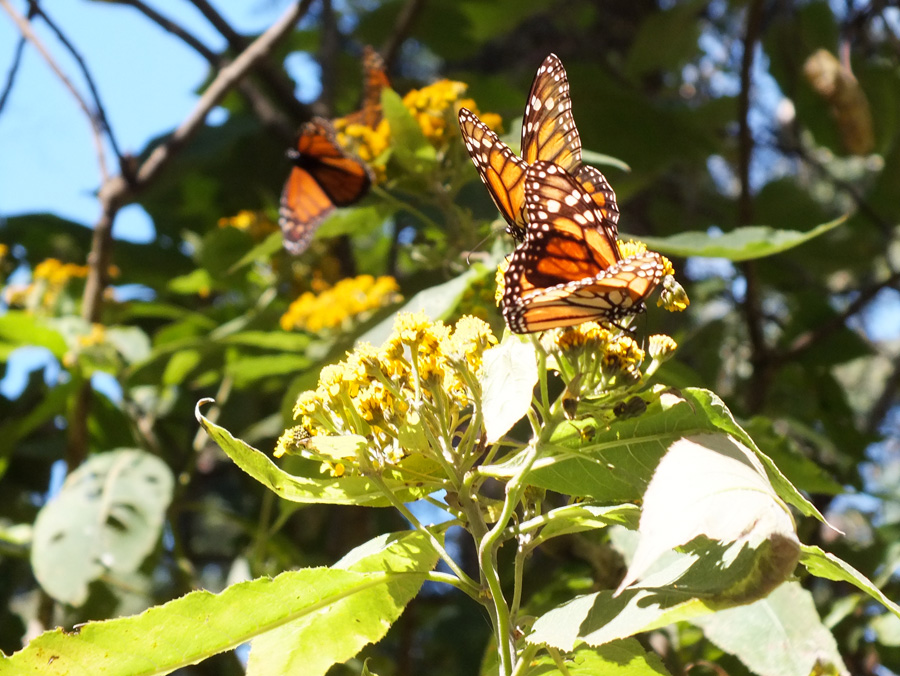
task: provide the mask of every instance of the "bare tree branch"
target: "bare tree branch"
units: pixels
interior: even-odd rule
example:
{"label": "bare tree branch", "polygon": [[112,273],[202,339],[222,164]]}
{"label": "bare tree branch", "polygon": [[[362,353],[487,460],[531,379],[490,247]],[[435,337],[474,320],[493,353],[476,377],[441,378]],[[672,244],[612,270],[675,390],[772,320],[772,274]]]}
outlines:
{"label": "bare tree branch", "polygon": [[[741,87],[738,96],[738,119],[739,125],[738,148],[738,172],[741,188],[738,200],[738,225],[749,225],[753,219],[753,203],[749,176],[754,143],[749,121],[751,90],[753,86],[752,72],[756,46],[762,24],[763,10],[763,0],[752,0],[747,10],[746,27],[740,71]],[[752,411],[756,411],[760,406],[772,374],[768,362],[768,353],[762,327],[761,296],[757,271],[754,263],[750,262],[741,266],[746,282],[746,293],[742,308],[752,349],[753,381],[748,391],[747,406]]]}
{"label": "bare tree branch", "polygon": [[121,172],[126,170],[124,158],[110,124],[92,75],[81,55],[64,33],[42,8],[38,4],[36,0],[28,0],[30,14],[40,16],[75,60],[80,69],[93,99],[95,112],[94,114],[105,133],[112,149],[117,158]]}
{"label": "bare tree branch", "polygon": [[12,88],[21,62],[21,58],[24,50],[25,40],[24,36],[20,36],[15,49],[12,63],[8,72],[6,83],[0,96],[0,112],[2,112]]}
{"label": "bare tree branch", "polygon": [[103,130],[96,116],[78,91],[53,58],[40,40],[33,32],[29,21],[24,17],[18,14],[11,6],[7,0],[0,0],[0,7],[5,9],[16,25],[24,39],[31,43],[43,58],[65,87],[72,95],[89,120],[98,158],[98,162],[102,178],[104,182],[110,177],[106,165],[105,156],[102,139],[103,135]]}
{"label": "bare tree branch", "polygon": [[[309,119],[310,113],[309,108],[297,100],[295,95],[293,83],[266,58],[262,58],[255,66],[255,71],[271,91],[273,95],[281,106],[288,111],[296,123]],[[207,0],[191,0],[192,3],[203,15],[225,38],[234,53],[241,53],[247,46],[250,41],[233,29],[228,23]]]}
{"label": "bare tree branch", "polygon": [[[268,98],[251,79],[246,78],[237,84],[237,89],[244,98],[257,118],[285,144],[289,144],[293,141],[296,125],[270,102]],[[179,25],[164,16],[140,0],[122,0],[122,4],[131,5],[164,30],[177,37],[197,52],[216,70],[226,67],[229,61],[209,48],[195,36]],[[303,119],[310,117],[309,111]]]}
{"label": "bare tree branch", "polygon": [[399,13],[392,32],[382,46],[381,53],[387,69],[390,70],[399,54],[400,48],[410,32],[415,21],[425,4],[425,0],[408,0]]}

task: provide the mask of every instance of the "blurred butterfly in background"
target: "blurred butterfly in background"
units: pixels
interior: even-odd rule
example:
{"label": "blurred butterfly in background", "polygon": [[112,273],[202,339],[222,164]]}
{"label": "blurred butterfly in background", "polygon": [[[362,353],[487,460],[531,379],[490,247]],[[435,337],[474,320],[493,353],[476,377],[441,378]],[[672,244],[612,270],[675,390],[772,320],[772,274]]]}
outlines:
{"label": "blurred butterfly in background", "polygon": [[605,177],[595,168],[582,164],[582,149],[580,137],[572,115],[567,75],[560,59],[551,53],[537,70],[527,101],[522,126],[522,157],[518,156],[469,110],[461,108],[459,112],[459,124],[467,150],[482,180],[507,223],[507,231],[519,243],[526,237],[526,225],[524,185],[526,170],[531,163],[540,160],[554,162],[573,175],[592,198],[608,227],[616,231],[619,215],[615,194]]}
{"label": "blurred butterfly in background", "polygon": [[[372,183],[372,172],[364,162],[338,144],[333,123],[322,118],[315,118],[301,127],[294,147],[288,150],[287,157],[294,165],[282,191],[279,213],[279,223],[282,230],[284,247],[296,256],[306,250],[316,230],[337,207],[344,207],[354,204],[366,195]],[[390,86],[386,75],[383,61],[375,50],[367,46],[364,51],[363,64],[365,75],[363,102],[361,109],[343,118],[350,123],[364,124],[374,128],[381,120],[381,90]]]}
{"label": "blurred butterfly in background", "polygon": [[663,257],[652,251],[621,259],[615,227],[597,206],[594,196],[581,185],[577,178],[559,166],[546,161],[537,161],[525,170],[523,188],[528,235],[512,254],[505,276],[505,285],[501,305],[502,312],[511,330],[517,333],[530,333],[592,321],[611,323],[645,309],[644,301],[660,282],[664,273]]}

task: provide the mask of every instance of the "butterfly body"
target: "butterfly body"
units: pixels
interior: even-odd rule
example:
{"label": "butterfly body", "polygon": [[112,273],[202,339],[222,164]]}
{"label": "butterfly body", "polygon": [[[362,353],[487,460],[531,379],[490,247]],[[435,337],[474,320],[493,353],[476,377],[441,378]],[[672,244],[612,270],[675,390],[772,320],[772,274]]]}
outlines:
{"label": "butterfly body", "polygon": [[619,251],[615,223],[611,223],[577,179],[561,167],[549,162],[537,161],[527,169],[524,187],[527,236],[511,256],[505,276],[505,286],[501,306],[503,314],[512,332],[529,333],[590,321],[613,322],[644,310],[644,301],[662,279],[664,268],[661,256],[652,251],[622,259]]}

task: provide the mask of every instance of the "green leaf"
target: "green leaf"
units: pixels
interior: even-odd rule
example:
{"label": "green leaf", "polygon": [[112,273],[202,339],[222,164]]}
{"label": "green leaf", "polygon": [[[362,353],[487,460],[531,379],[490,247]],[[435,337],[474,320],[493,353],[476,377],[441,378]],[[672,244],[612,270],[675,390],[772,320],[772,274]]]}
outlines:
{"label": "green leaf", "polygon": [[699,21],[705,0],[677,3],[666,11],[648,13],[643,20],[633,40],[625,68],[626,75],[633,80],[639,79],[642,75],[654,71],[675,71],[697,53],[701,22]]}
{"label": "green leaf", "polygon": [[228,268],[225,274],[229,275],[246,266],[252,263],[262,261],[267,261],[282,248],[282,244],[283,238],[280,230],[270,234],[261,242],[252,247],[250,250]]}
{"label": "green leaf", "polygon": [[[58,629],[46,632],[11,657],[0,655],[0,674],[38,673],[50,676],[86,676],[102,672],[108,676],[161,675],[202,660],[294,622],[306,619],[311,627],[328,625],[332,632],[319,644],[313,641],[305,644],[310,651],[326,647],[334,652],[322,651],[317,664],[355,648],[354,640],[368,642],[384,630],[417,591],[437,556],[418,533],[382,536],[378,541],[381,553],[373,552],[345,570],[321,568],[306,569],[233,585],[219,594],[199,590],[136,616],[85,624],[74,634]],[[266,667],[265,642],[254,645],[256,663]],[[384,571],[388,565],[395,566],[389,573]],[[360,639],[353,639],[357,631],[361,632]],[[341,623],[329,623],[340,617]],[[356,572],[371,569],[379,572]]]}
{"label": "green leaf", "polygon": [[422,173],[427,167],[436,161],[436,151],[424,135],[416,120],[403,103],[401,97],[391,89],[383,89],[381,99],[385,118],[389,121],[392,139],[391,146],[395,157],[404,168],[413,173]]}
{"label": "green leaf", "polygon": [[391,209],[383,203],[336,210],[318,229],[315,234],[315,238],[326,237],[335,237],[341,235],[356,235],[370,232],[380,227],[391,213]]}
{"label": "green leaf", "polygon": [[309,368],[311,360],[303,354],[278,354],[272,355],[241,357],[229,360],[226,366],[226,373],[233,378],[237,387],[245,387],[261,379],[272,376],[288,375]]}
{"label": "green leaf", "polygon": [[509,333],[498,345],[486,351],[483,357],[484,368],[481,378],[482,392],[482,405],[487,444],[492,444],[504,435],[527,413],[531,406],[534,387],[538,381],[538,373],[535,349],[531,340]]}
{"label": "green leaf", "polygon": [[895,615],[900,617],[900,605],[891,600],[867,578],[848,563],[816,546],[802,545],[800,563],[805,566],[810,573],[819,577],[831,580],[848,582],[867,594]]}
{"label": "green leaf", "polygon": [[578,643],[583,642],[595,647],[671,624],[711,613],[713,609],[689,594],[675,590],[644,590],[628,589],[617,597],[609,590],[577,597],[539,617],[533,626],[533,630],[526,640],[531,644],[545,644],[570,653]]}
{"label": "green leaf", "polygon": [[426,574],[436,564],[438,557],[425,536],[416,532],[382,535],[352,551],[334,565],[334,569],[352,571],[359,574],[385,575],[384,571],[390,571],[391,578],[368,588],[357,587],[345,598],[330,602],[322,611],[311,613],[276,630],[263,635],[253,641],[248,671],[258,676],[290,674],[324,674],[331,665],[352,658],[366,645],[381,639],[422,585]]}
{"label": "green leaf", "polygon": [[339,436],[321,435],[311,437],[308,441],[309,447],[320,454],[337,460],[349,458],[354,458],[360,453],[364,452],[367,444],[366,438],[362,436],[353,434]]}
{"label": "green leaf", "polygon": [[60,358],[66,353],[67,346],[63,336],[54,328],[49,327],[46,321],[26,312],[14,310],[9,310],[0,317],[0,359],[6,360],[12,351],[24,346],[33,346],[44,347],[50,350],[55,357]]}
{"label": "green leaf", "polygon": [[304,334],[274,330],[272,331],[244,331],[221,337],[218,342],[229,345],[238,345],[289,352],[296,352],[301,353],[309,346],[311,339],[308,335]]}
{"label": "green leaf", "polygon": [[631,172],[631,167],[621,159],[605,154],[582,149],[582,158],[583,162],[593,165],[608,166],[612,166],[626,172]]}
{"label": "green leaf", "polygon": [[389,338],[392,333],[397,314],[424,311],[427,316],[434,319],[443,319],[449,316],[457,306],[460,299],[473,282],[486,274],[486,270],[480,266],[474,266],[467,271],[443,284],[425,289],[416,294],[400,308],[370,329],[357,340],[357,344],[366,342],[379,347]]}
{"label": "green leaf", "polygon": [[807,676],[814,673],[848,674],[837,647],[834,637],[822,623],[811,594],[796,582],[790,582],[780,586],[767,597],[748,605],[724,610],[702,618],[696,618],[690,621],[701,628],[706,636],[721,649],[737,657],[746,668],[755,673],[770,676]]}
{"label": "green leaf", "polygon": [[720,257],[735,261],[751,260],[777,254],[800,245],[836,227],[845,221],[847,217],[842,217],[830,222],[822,224],[805,233],[792,230],[780,230],[765,226],[749,226],[737,228],[730,232],[719,235],[712,235],[702,232],[686,232],[663,238],[655,237],[640,237],[650,249],[671,255],[685,257],[693,256],[710,257]]}
{"label": "green leaf", "polygon": [[[646,651],[636,639],[623,639],[595,648],[580,646],[573,654],[564,656],[569,676],[595,676],[599,674],[606,676],[665,676],[669,674],[658,654]],[[527,676],[549,676],[561,674],[550,655],[542,654],[533,661]]]}
{"label": "green leaf", "polygon": [[619,591],[640,580],[662,555],[701,536],[722,544],[735,544],[750,550],[742,561],[743,573],[732,574],[716,595],[716,599],[737,598],[744,602],[765,596],[793,572],[799,555],[799,544],[790,512],[776,494],[759,459],[750,450],[730,436],[722,434],[698,434],[675,440],[661,460],[645,493],[639,529],[640,541]]}
{"label": "green leaf", "polygon": [[[537,537],[528,544],[532,548],[537,547],[545,541],[558,536],[604,528],[610,525],[617,524],[633,530],[637,529],[640,516],[640,509],[634,505],[601,506],[584,503],[577,503],[554,509],[536,519],[542,526]],[[531,522],[529,521],[520,525],[521,532],[527,530]]]}
{"label": "green leaf", "polygon": [[[198,402],[195,412],[196,418],[210,436],[242,470],[284,499],[294,502],[305,503],[350,504],[368,506],[390,506],[390,502],[375,483],[363,476],[348,476],[333,478],[320,475],[313,478],[289,474],[276,465],[267,455],[231,435],[228,431],[205,418],[199,411],[200,405],[213,400],[205,399]],[[383,480],[388,488],[402,499],[407,501],[436,490],[436,486],[430,486],[406,484],[399,471],[386,471]]]}
{"label": "green leaf", "polygon": [[134,572],[156,545],[171,497],[174,480],[167,465],[154,456],[135,449],[122,449],[92,456],[67,478],[59,494],[40,511],[36,520],[31,560],[36,577],[45,591],[57,600],[77,606],[87,600],[89,583],[104,575]]}

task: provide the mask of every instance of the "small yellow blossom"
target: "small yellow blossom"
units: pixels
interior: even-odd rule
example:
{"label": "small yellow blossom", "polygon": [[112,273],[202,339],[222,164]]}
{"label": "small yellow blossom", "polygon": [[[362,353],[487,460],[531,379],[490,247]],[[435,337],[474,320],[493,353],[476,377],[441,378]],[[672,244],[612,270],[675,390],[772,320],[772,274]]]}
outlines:
{"label": "small yellow blossom", "polygon": [[678,311],[682,311],[688,307],[690,303],[689,299],[684,289],[675,279],[671,274],[667,274],[663,281],[663,289],[657,302],[658,305],[671,312]]}
{"label": "small yellow blossom", "polygon": [[649,337],[648,353],[652,359],[659,361],[664,361],[670,358],[674,353],[677,348],[677,343],[670,336],[663,334],[656,334]]}
{"label": "small yellow blossom", "polygon": [[362,275],[357,277],[340,280],[337,284],[318,293],[306,292],[293,302],[280,320],[281,327],[285,330],[303,330],[314,333],[324,330],[349,329],[356,322],[365,320],[376,310],[399,301],[401,297],[399,293],[399,287],[393,277],[385,276],[377,278],[370,275]]}
{"label": "small yellow blossom", "polygon": [[263,214],[265,213],[248,210],[242,210],[232,217],[223,217],[218,220],[218,225],[220,228],[231,227],[247,232],[254,240],[258,241],[263,239],[272,233],[278,231],[278,225],[274,223]]}
{"label": "small yellow blossom", "polygon": [[88,347],[102,344],[105,340],[105,329],[104,325],[97,323],[93,323],[89,334],[78,336],[78,344],[83,347]]}

